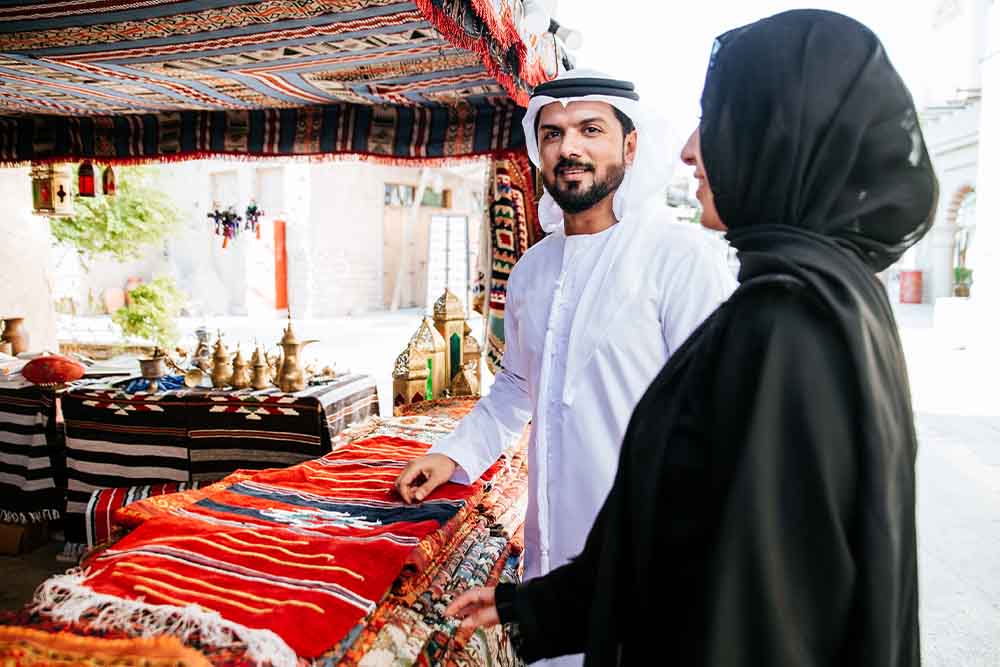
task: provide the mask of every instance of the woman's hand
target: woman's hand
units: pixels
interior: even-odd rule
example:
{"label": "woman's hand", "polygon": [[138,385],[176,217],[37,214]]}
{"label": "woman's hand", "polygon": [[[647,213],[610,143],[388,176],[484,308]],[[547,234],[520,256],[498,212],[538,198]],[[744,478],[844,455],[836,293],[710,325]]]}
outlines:
{"label": "woman's hand", "polygon": [[495,602],[495,587],[478,587],[467,591],[455,599],[446,609],[446,614],[457,618],[464,619],[460,627],[462,631],[470,632],[480,628],[488,628],[500,624]]}

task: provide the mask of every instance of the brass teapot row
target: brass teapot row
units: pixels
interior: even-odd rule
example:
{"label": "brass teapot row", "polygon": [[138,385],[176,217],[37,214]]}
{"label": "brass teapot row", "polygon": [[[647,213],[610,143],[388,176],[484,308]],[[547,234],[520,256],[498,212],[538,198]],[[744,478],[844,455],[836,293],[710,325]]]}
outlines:
{"label": "brass teapot row", "polygon": [[231,358],[219,332],[211,357],[207,356],[207,350],[200,346],[195,354],[194,367],[185,373],[185,385],[190,386],[200,386],[207,373],[214,388],[252,389],[259,390],[277,386],[282,392],[289,393],[303,390],[307,383],[307,376],[300,358],[302,348],[316,340],[299,341],[295,338],[290,319],[280,343],[281,352],[275,355],[263,353],[260,346],[256,346],[250,361],[246,361],[239,348]]}

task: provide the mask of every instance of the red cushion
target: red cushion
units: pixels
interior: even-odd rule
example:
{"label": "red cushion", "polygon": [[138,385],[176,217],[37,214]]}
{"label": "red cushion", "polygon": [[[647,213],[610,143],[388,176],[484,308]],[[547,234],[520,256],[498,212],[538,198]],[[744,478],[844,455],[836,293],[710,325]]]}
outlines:
{"label": "red cushion", "polygon": [[81,378],[85,372],[85,367],[80,363],[61,355],[48,355],[33,359],[26,364],[22,370],[22,375],[31,382],[38,385],[61,384]]}

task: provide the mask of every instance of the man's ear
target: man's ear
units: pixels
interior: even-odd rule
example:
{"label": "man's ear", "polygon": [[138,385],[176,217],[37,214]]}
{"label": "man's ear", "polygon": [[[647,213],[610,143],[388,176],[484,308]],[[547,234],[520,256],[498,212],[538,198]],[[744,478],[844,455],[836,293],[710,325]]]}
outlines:
{"label": "man's ear", "polygon": [[624,162],[626,166],[631,166],[635,159],[638,134],[636,130],[632,130],[624,139],[624,147],[623,151],[624,157]]}

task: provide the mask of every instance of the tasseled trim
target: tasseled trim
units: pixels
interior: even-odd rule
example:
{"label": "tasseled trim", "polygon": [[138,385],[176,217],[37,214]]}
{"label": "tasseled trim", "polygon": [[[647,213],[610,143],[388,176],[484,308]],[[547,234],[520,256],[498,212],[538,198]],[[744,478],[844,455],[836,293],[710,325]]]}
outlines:
{"label": "tasseled trim", "polygon": [[252,154],[236,152],[221,152],[199,151],[161,155],[119,157],[100,156],[62,155],[56,157],[34,158],[27,160],[0,160],[0,167],[23,167],[35,164],[75,162],[83,160],[91,160],[100,164],[120,166],[141,165],[212,159],[247,162],[272,161],[280,160],[302,163],[317,163],[347,161],[361,161],[388,166],[405,167],[440,167],[466,164],[491,157],[511,154],[511,149],[477,152],[454,156],[432,157],[401,157],[362,152],[301,154],[284,155],[280,154]]}
{"label": "tasseled trim", "polygon": [[85,620],[87,625],[97,630],[112,630],[139,634],[144,637],[173,636],[184,642],[196,634],[200,642],[216,647],[245,646],[248,657],[260,665],[269,664],[273,667],[297,667],[297,655],[279,636],[270,630],[252,629],[225,619],[218,613],[193,604],[183,607],[148,603],[142,600],[132,600],[95,592],[84,584],[85,572],[79,568],[47,579],[36,591],[30,610],[61,622],[77,623]]}
{"label": "tasseled trim", "polygon": [[[413,0],[418,8],[444,37],[453,44],[465,50],[478,54],[489,74],[500,83],[514,101],[522,107],[527,107],[529,93],[520,87],[514,77],[502,70],[499,64],[495,62],[486,42],[469,35],[451,16],[445,13],[431,0]],[[527,48],[518,34],[511,18],[508,29],[513,29],[513,34],[506,32],[502,26],[497,25],[490,10],[482,11],[474,5],[481,4],[482,0],[473,3],[475,12],[484,22],[490,32],[505,49],[513,43],[523,72],[527,61]]]}

